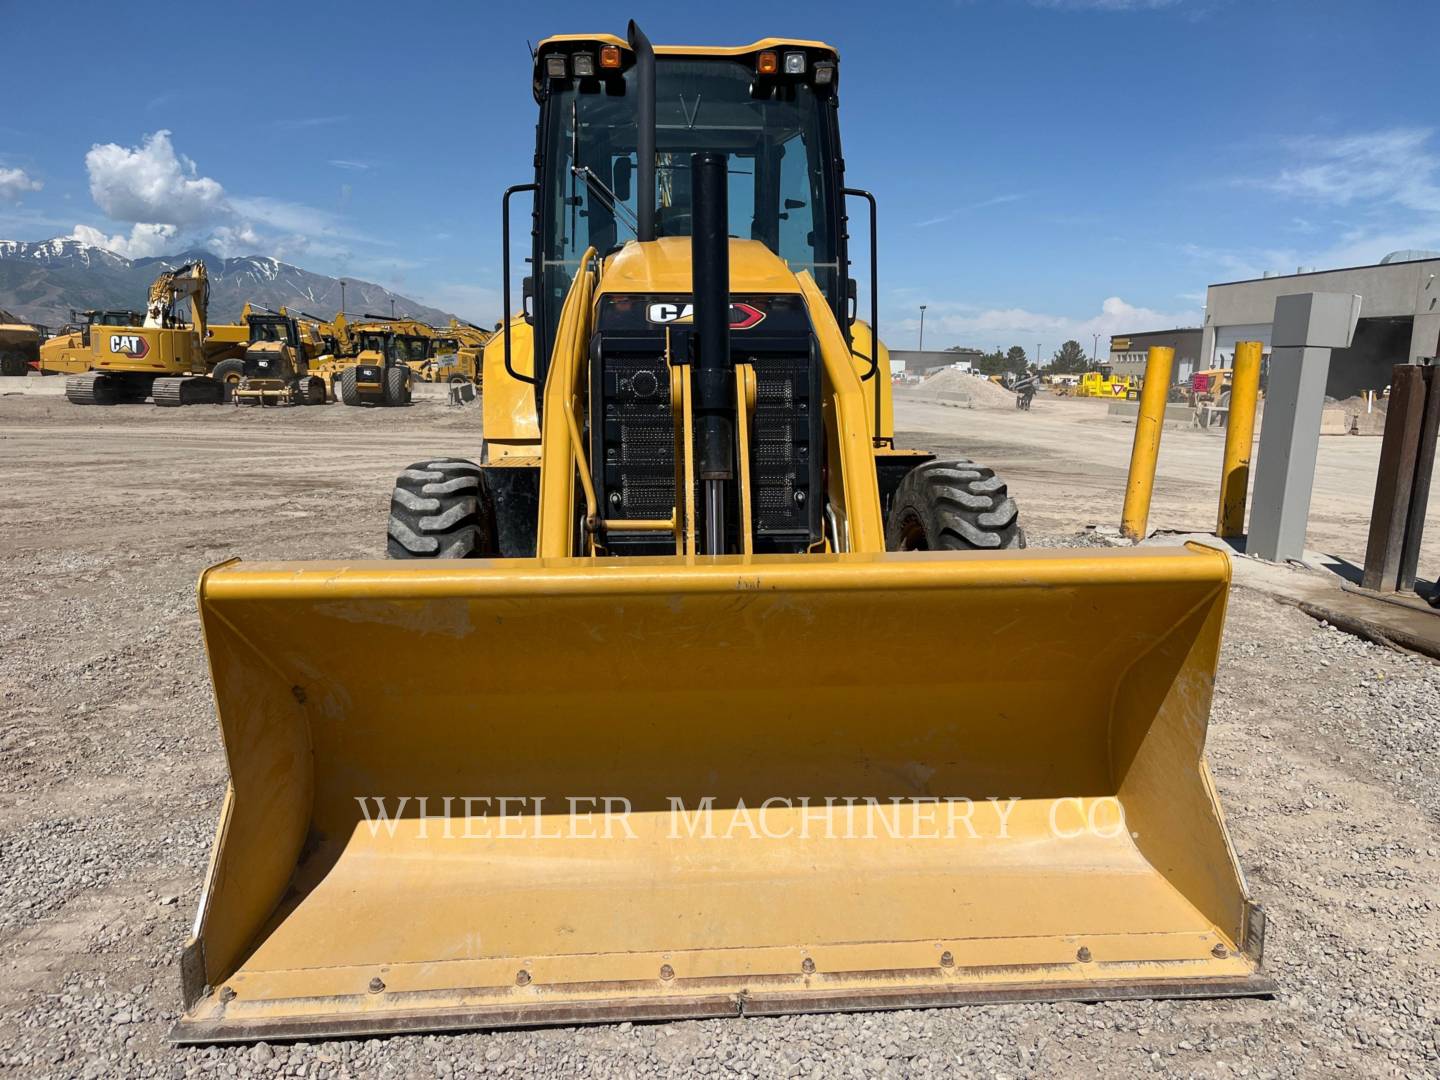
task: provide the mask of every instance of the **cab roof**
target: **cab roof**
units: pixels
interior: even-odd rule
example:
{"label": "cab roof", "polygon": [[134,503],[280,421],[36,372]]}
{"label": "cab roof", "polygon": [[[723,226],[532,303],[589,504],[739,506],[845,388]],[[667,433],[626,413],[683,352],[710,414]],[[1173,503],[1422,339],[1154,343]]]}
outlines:
{"label": "cab roof", "polygon": [[[815,40],[767,37],[746,45],[729,47],[713,46],[654,45],[656,55],[739,57],[769,49],[800,48],[825,51],[838,60],[838,52],[830,45]],[[630,47],[626,40],[611,34],[567,34],[549,36],[541,41],[536,49],[536,63],[549,45],[581,43],[594,43],[600,45],[614,45],[629,53]]]}

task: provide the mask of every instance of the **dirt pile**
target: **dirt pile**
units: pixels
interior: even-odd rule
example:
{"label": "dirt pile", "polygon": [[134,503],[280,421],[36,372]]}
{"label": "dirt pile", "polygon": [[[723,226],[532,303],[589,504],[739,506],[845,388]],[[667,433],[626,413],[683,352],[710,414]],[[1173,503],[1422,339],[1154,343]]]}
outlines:
{"label": "dirt pile", "polygon": [[916,389],[920,392],[935,395],[945,395],[945,400],[966,400],[973,408],[992,408],[1015,409],[1015,395],[1010,391],[986,378],[951,369],[944,369],[924,379]]}

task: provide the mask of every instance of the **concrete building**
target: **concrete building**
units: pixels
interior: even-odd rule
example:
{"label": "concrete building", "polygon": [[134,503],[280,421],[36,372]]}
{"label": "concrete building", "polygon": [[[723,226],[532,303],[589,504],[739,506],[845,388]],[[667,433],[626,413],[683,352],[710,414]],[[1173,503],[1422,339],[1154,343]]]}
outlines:
{"label": "concrete building", "polygon": [[1440,254],[1404,251],[1387,257],[1380,264],[1318,272],[1307,272],[1213,285],[1207,291],[1207,308],[1201,352],[1202,367],[1229,367],[1233,361],[1234,347],[1237,341],[1260,340],[1268,357],[1275,300],[1279,296],[1307,292],[1353,293],[1362,296],[1361,315],[1351,348],[1333,351],[1326,392],[1328,396],[1342,400],[1368,390],[1381,390],[1390,383],[1392,365],[1440,353]]}
{"label": "concrete building", "polygon": [[1191,375],[1202,367],[1198,363],[1202,347],[1202,330],[1198,328],[1177,328],[1163,331],[1148,331],[1112,336],[1110,340],[1109,364],[1113,374],[1121,376],[1144,376],[1149,347],[1169,347],[1175,350],[1171,379],[1172,383],[1188,383]]}
{"label": "concrete building", "polygon": [[946,351],[925,351],[890,349],[889,353],[891,364],[892,374],[904,373],[919,376],[959,363],[973,367],[983,354],[979,349],[961,349]]}

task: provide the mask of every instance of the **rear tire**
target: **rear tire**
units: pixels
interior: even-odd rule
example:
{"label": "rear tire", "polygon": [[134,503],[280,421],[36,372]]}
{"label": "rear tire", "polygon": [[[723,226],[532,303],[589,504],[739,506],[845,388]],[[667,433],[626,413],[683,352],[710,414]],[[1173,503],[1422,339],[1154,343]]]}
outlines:
{"label": "rear tire", "polygon": [[886,550],[994,550],[1023,548],[1026,541],[1018,520],[1018,509],[1007,488],[994,471],[966,460],[930,462],[917,467],[903,478],[892,500],[886,533]]}
{"label": "rear tire", "polygon": [[482,468],[464,459],[441,459],[413,464],[397,478],[392,496],[387,539],[387,555],[394,559],[471,558],[498,555],[493,507]]}
{"label": "rear tire", "polygon": [[396,366],[387,367],[384,372],[383,403],[388,406],[406,405],[410,403],[411,395],[409,375],[411,370],[406,366]]}
{"label": "rear tire", "polygon": [[338,381],[338,397],[343,404],[349,406],[357,406],[361,404],[357,384],[356,368],[350,367],[341,372]]}
{"label": "rear tire", "polygon": [[317,376],[306,376],[300,380],[299,389],[299,399],[301,405],[322,405],[326,403],[327,393],[324,380]]}
{"label": "rear tire", "polygon": [[11,352],[0,354],[0,375],[9,376],[26,376],[30,370],[30,364],[22,354]]}

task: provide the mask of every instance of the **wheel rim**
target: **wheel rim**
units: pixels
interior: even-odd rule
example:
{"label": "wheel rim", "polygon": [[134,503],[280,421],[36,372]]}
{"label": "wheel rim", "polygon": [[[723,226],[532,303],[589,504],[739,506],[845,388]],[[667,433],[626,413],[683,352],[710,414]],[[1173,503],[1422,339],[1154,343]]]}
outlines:
{"label": "wheel rim", "polygon": [[899,550],[906,551],[918,551],[929,550],[923,524],[914,512],[907,512],[899,521]]}

